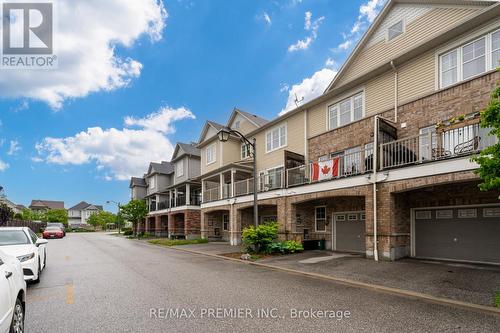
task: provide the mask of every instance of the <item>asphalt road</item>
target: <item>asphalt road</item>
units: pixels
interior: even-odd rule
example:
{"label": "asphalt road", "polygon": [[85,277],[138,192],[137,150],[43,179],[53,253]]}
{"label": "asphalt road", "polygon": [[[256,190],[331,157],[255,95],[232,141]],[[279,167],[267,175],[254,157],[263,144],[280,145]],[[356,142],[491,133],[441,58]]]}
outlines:
{"label": "asphalt road", "polygon": [[[29,332],[269,332],[500,332],[500,316],[492,315],[429,303],[424,301],[366,290],[301,276],[177,251],[100,233],[70,234],[62,240],[49,240],[48,265],[42,275],[40,284],[28,286],[26,327]],[[324,314],[335,318],[297,318],[299,310],[325,310]],[[338,315],[347,316],[339,321]],[[308,316],[307,311],[300,316]]]}

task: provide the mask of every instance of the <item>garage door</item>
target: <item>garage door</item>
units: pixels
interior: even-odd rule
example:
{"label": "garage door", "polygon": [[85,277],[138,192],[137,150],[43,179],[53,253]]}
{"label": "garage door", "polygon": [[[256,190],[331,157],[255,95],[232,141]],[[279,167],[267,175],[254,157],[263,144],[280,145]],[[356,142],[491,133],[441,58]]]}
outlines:
{"label": "garage door", "polygon": [[333,228],[334,242],[334,250],[338,251],[353,252],[358,252],[365,253],[365,212],[355,212],[353,213],[340,213],[334,214]]}
{"label": "garage door", "polygon": [[500,206],[494,207],[472,207],[450,208],[439,208],[420,210],[414,210],[414,253],[416,257],[492,263],[500,264]]}

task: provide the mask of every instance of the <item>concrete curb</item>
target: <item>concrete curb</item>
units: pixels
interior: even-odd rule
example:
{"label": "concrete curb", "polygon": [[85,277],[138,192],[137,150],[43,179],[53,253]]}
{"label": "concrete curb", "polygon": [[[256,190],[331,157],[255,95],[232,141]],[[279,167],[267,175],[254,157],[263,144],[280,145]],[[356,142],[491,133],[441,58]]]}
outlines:
{"label": "concrete curb", "polygon": [[428,294],[396,288],[373,284],[347,279],[315,273],[301,271],[272,265],[232,258],[221,255],[180,248],[178,247],[166,247],[149,243],[147,243],[153,246],[157,246],[182,252],[193,254],[206,256],[219,259],[226,260],[283,272],[325,280],[338,283],[349,286],[367,289],[374,291],[423,300],[433,303],[461,308],[500,316],[500,308],[493,307],[471,303],[445,298],[433,296]]}

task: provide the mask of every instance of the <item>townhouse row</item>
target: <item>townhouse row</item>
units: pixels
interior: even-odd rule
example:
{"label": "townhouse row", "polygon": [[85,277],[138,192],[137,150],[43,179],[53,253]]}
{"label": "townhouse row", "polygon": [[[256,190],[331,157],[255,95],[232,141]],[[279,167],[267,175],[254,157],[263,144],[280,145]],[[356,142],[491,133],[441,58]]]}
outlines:
{"label": "townhouse row", "polygon": [[[496,70],[500,57],[500,4],[495,1],[418,0],[390,0],[376,18],[336,76],[321,96],[273,120],[268,120],[235,108],[224,125],[207,120],[197,143],[178,144],[170,162],[152,163],[145,177],[131,179],[132,197],[147,200],[151,211],[141,229],[163,236],[193,238],[197,237],[227,241],[234,245],[241,245],[241,231],[254,222],[254,182],[257,183],[258,223],[278,222],[280,238],[318,244],[334,251],[360,252],[371,258],[393,260],[409,256],[414,257],[500,264],[500,208],[498,191],[482,192],[478,190],[479,178],[474,172],[478,166],[469,159],[487,146],[499,143],[487,130],[479,126],[480,113],[487,105],[500,77]],[[221,131],[232,133],[226,142],[218,138]],[[255,152],[240,136],[255,142]],[[255,156],[257,179],[253,179]]]}

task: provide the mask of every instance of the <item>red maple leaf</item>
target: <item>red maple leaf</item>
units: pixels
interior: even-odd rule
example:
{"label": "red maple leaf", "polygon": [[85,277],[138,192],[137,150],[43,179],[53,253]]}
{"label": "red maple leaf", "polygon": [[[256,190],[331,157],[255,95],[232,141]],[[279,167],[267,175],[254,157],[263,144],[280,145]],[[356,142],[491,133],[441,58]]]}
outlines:
{"label": "red maple leaf", "polygon": [[321,168],[321,172],[325,175],[326,175],[330,172],[331,168],[327,165],[325,165]]}

